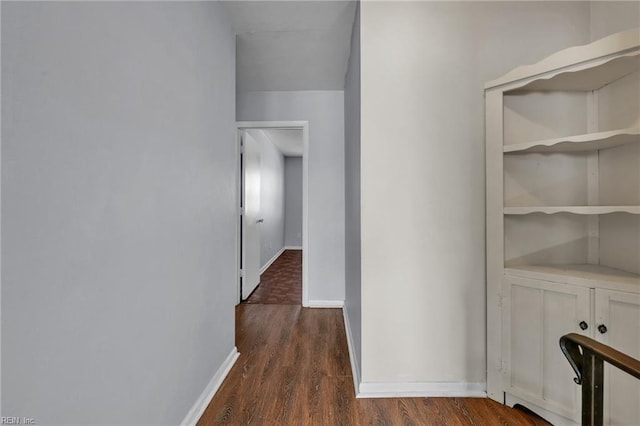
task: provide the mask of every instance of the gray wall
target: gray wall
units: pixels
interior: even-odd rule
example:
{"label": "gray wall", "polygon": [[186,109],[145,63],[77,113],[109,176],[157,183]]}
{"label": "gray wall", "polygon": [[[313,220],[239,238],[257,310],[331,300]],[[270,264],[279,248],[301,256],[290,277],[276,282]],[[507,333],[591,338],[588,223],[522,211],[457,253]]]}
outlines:
{"label": "gray wall", "polygon": [[303,189],[303,164],[302,157],[285,157],[285,246],[291,247],[302,248],[302,243]]}
{"label": "gray wall", "polygon": [[235,38],[218,3],[2,2],[2,309],[2,407],[4,416],[31,416],[40,424],[179,424],[233,348],[236,253],[236,178],[234,112]]}
{"label": "gray wall", "polygon": [[358,4],[355,18],[351,42],[351,50],[345,82],[344,108],[345,116],[345,307],[352,337],[352,346],[358,371],[361,371],[361,313],[362,302],[361,293],[361,229],[360,158],[360,101],[361,97],[360,86],[360,9]]}
{"label": "gray wall", "polygon": [[261,130],[248,130],[258,143],[260,147],[260,217],[265,220],[260,226],[260,267],[263,268],[284,246],[285,212],[284,171],[285,164],[283,155],[265,135]]}
{"label": "gray wall", "polygon": [[289,92],[259,92],[239,93],[237,99],[237,121],[309,120],[308,175],[308,254],[308,282],[309,300],[333,301],[341,303],[344,299],[344,211],[344,102],[343,91],[293,91]]}

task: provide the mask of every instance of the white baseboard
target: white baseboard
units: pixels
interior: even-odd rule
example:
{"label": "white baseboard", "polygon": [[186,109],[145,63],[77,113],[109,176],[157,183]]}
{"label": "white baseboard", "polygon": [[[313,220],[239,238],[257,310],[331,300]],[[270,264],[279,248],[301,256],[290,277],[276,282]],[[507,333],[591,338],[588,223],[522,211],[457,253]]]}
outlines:
{"label": "white baseboard", "polygon": [[355,344],[353,340],[353,336],[351,331],[351,327],[346,307],[342,307],[343,315],[348,348],[351,367],[354,385],[355,395],[357,396],[359,393],[359,385],[361,378],[359,370],[357,361],[355,357]]}
{"label": "white baseboard", "polygon": [[196,425],[202,415],[215,394],[220,387],[223,381],[240,355],[235,346],[223,363],[218,369],[198,399],[182,421],[180,426]]}
{"label": "white baseboard", "polygon": [[353,336],[351,330],[351,324],[348,316],[347,309],[343,307],[343,314],[348,347],[354,384],[356,398],[382,398],[405,397],[487,397],[486,388],[486,383],[450,382],[363,382],[360,373],[355,357]]}
{"label": "white baseboard", "polygon": [[287,250],[301,250],[303,249],[302,246],[285,246],[284,249]]}
{"label": "white baseboard", "polygon": [[308,300],[308,302],[307,307],[314,308],[343,308],[344,304],[344,301],[340,300]]}
{"label": "white baseboard", "polygon": [[271,266],[284,251],[285,249],[285,247],[283,247],[260,269],[259,273],[260,275],[264,273],[269,266]]}
{"label": "white baseboard", "polygon": [[381,398],[404,397],[475,397],[486,398],[486,383],[450,382],[360,382],[357,398]]}

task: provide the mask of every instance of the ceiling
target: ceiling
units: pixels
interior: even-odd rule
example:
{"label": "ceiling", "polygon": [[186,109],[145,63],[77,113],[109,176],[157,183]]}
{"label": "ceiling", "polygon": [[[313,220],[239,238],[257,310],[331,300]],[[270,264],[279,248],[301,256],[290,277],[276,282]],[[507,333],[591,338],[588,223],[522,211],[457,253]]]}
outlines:
{"label": "ceiling", "polygon": [[[302,129],[250,129],[246,131],[250,133],[255,137],[257,132],[259,133],[273,143],[280,152],[285,156],[303,156],[303,136]],[[256,139],[261,140],[258,136]]]}
{"label": "ceiling", "polygon": [[237,36],[236,59],[236,88],[239,93],[254,91],[329,90],[343,90],[350,48],[350,41],[356,6],[355,1],[251,1],[235,0],[223,2]]}

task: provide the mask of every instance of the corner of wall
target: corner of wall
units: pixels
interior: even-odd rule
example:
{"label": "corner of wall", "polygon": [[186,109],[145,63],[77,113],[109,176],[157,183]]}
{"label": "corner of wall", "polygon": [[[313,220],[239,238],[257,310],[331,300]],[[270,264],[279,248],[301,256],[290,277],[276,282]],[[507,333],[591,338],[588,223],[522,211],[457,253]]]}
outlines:
{"label": "corner of wall", "polygon": [[355,348],[355,343],[353,339],[353,333],[351,332],[351,328],[349,319],[346,307],[342,307],[346,335],[348,348],[354,386],[356,398],[358,398],[360,394],[359,388],[360,390],[361,377],[356,357]]}

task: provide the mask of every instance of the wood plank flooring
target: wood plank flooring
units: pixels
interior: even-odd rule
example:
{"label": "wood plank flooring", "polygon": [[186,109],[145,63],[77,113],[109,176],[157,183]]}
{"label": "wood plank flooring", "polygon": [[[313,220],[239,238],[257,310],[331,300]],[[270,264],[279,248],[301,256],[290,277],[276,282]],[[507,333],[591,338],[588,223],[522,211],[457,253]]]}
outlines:
{"label": "wood plank flooring", "polygon": [[261,276],[260,284],[244,303],[271,304],[286,304],[301,305],[302,299],[302,250],[285,250]]}
{"label": "wood plank flooring", "polygon": [[341,309],[310,309],[292,305],[275,305],[241,304],[236,309],[236,343],[241,355],[199,421],[198,425],[444,425],[547,425],[545,421],[487,399],[479,398],[421,398],[355,399],[353,383]]}

